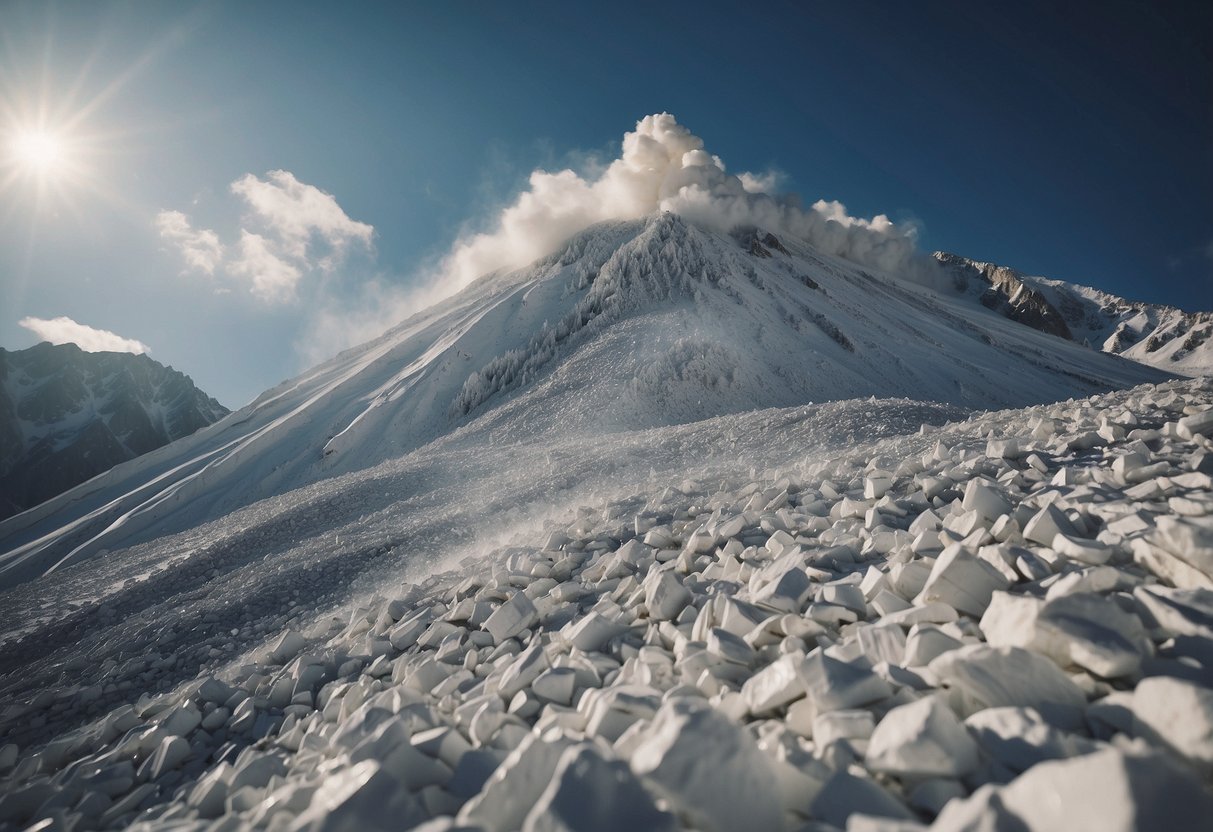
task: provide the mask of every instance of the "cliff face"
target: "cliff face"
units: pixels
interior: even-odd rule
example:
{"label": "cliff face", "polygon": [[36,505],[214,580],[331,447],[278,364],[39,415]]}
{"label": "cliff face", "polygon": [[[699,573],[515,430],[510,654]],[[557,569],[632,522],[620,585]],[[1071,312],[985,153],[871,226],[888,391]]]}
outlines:
{"label": "cliff face", "polygon": [[73,344],[55,345],[43,343],[22,351],[0,350],[0,519],[37,504],[113,466],[195,432],[225,416],[229,411],[197,388],[187,376],[144,355],[84,352]]}
{"label": "cliff face", "polygon": [[1038,276],[1026,276],[1010,268],[937,251],[935,257],[951,274],[957,291],[976,297],[982,304],[1008,318],[1047,333],[1175,373],[1193,376],[1213,374],[1213,311],[1188,312],[1169,306],[1131,301],[1097,289]]}

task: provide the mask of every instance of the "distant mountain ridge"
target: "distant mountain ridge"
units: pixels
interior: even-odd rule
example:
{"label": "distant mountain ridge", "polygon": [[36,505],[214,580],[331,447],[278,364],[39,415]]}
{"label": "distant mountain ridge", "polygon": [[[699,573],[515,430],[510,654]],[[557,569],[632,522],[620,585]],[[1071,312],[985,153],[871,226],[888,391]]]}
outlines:
{"label": "distant mountain ridge", "polygon": [[938,251],[934,258],[951,273],[957,290],[977,297],[983,305],[1017,322],[1072,341],[1172,372],[1193,376],[1213,375],[1213,311],[1186,312],[1174,307],[1128,300],[1094,288],[1037,276],[1027,276],[1011,268]]}
{"label": "distant mountain ridge", "polygon": [[230,412],[197,388],[189,377],[144,355],[108,352],[87,353],[74,344],[53,345],[45,342],[21,351],[0,350],[0,518],[10,516],[46,500],[110,468],[210,425]]}

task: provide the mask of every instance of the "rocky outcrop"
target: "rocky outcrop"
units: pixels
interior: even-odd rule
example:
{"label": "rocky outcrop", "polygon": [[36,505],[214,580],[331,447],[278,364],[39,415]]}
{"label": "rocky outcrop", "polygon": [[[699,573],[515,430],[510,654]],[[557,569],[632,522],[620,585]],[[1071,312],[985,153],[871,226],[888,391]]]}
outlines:
{"label": "rocky outcrop", "polygon": [[0,351],[0,519],[37,504],[116,465],[195,432],[225,416],[228,410],[194,386],[190,378],[145,356],[122,353],[88,353],[73,344],[55,345],[45,342],[23,351]]}
{"label": "rocky outcrop", "polygon": [[1094,288],[1036,276],[1027,276],[1005,266],[981,262],[945,252],[935,252],[935,259],[950,273],[956,291],[976,298],[984,305],[1010,319],[1063,338],[1171,372],[1195,376],[1213,374],[1213,311],[1188,312],[1171,306],[1131,301]]}
{"label": "rocky outcrop", "polygon": [[1070,340],[1075,340],[1062,314],[1039,293],[1025,284],[1018,273],[1009,268],[988,263],[981,263],[946,253],[938,253],[936,258],[952,271],[958,287],[971,288],[975,283],[982,304],[1010,319],[1046,333]]}

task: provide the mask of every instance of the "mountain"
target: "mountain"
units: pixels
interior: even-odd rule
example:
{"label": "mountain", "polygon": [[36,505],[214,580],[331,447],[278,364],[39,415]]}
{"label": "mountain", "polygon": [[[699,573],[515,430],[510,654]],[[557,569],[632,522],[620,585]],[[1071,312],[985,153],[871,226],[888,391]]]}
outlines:
{"label": "mountain", "polygon": [[[722,236],[664,215],[593,227],[526,269],[492,275],[189,436],[124,463],[0,525],[0,828],[574,830],[1024,829],[1198,829],[1213,809],[1208,777],[1213,760],[1213,379],[1182,379],[1019,323],[973,294],[868,270],[757,228]],[[1048,326],[1045,304],[1016,312]]]}
{"label": "mountain", "polygon": [[1008,267],[977,261],[944,252],[936,252],[934,257],[953,276],[957,290],[979,300],[985,306],[1035,329],[1174,373],[1192,376],[1213,375],[1213,311],[1188,312],[1169,306],[1130,301],[1090,287],[1042,277],[1024,275]]}
{"label": "mountain", "polygon": [[721,415],[870,396],[931,400],[966,409],[1018,406],[1085,395],[1167,378],[1160,371],[1044,335],[963,298],[822,254],[803,242],[754,229],[731,235],[708,232],[668,212],[640,220],[601,224],[576,236],[554,254],[516,272],[488,275],[453,297],[408,319],[393,330],[262,395],[253,403],[197,434],[124,465],[0,526],[0,583],[11,585],[111,549],[189,528],[320,481],[422,453],[455,452],[476,455],[485,468],[505,464],[501,446],[571,441],[684,424]]}
{"label": "mountain", "polygon": [[0,519],[45,501],[119,464],[191,434],[225,416],[228,410],[196,388],[190,378],[143,355],[84,351],[74,344],[53,345],[45,342],[22,351],[0,351]]}

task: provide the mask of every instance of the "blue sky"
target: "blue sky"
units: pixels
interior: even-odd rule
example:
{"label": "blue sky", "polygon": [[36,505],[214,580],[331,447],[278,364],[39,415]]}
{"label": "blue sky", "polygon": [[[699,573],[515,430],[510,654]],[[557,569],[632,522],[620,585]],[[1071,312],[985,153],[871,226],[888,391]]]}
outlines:
{"label": "blue sky", "polygon": [[0,128],[7,141],[40,128],[60,143],[53,165],[8,159],[0,176],[0,346],[22,349],[39,338],[22,320],[66,318],[144,345],[229,406],[238,406],[325,354],[334,321],[430,276],[460,235],[490,226],[538,168],[582,167],[617,157],[621,137],[648,113],[672,112],[734,171],[779,171],[779,190],[844,203],[850,215],[916,223],[924,251],[939,248],[1186,309],[1213,309],[1213,6],[1207,3],[659,3],[355,3],[86,3],[0,2]]}

